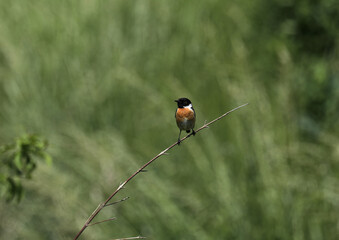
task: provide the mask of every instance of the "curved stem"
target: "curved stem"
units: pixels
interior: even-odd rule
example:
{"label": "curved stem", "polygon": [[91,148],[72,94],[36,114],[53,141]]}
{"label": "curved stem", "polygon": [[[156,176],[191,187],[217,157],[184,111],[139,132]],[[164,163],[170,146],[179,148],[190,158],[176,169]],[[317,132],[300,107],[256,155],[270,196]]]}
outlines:
{"label": "curved stem", "polygon": [[[174,146],[178,145],[178,142],[175,142],[146,163],[130,176],[127,180],[120,184],[118,188],[106,199],[106,201],[98,205],[98,206],[86,221],[82,228],[81,229],[77,234],[74,239],[74,240],[78,239],[85,229],[89,226],[92,221],[105,206],[109,205],[109,201],[131,180],[138,174],[141,172],[149,165],[154,161],[161,156],[167,154],[165,153],[174,147]],[[247,105],[249,104],[247,103],[230,110],[217,118],[213,120],[208,123],[206,123],[201,127],[199,129],[195,130],[195,134],[202,130],[209,127],[209,126],[232,112],[238,109]],[[184,141],[192,135],[192,133],[191,133],[181,139],[180,142]]]}

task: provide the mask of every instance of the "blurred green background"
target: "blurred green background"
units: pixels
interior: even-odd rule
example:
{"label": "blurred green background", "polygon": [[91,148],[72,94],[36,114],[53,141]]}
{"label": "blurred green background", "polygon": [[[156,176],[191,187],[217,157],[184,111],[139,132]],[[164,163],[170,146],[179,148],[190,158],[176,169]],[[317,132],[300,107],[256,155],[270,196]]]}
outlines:
{"label": "blurred green background", "polygon": [[48,152],[53,158],[53,165],[40,162],[31,180],[24,181],[25,195],[20,203],[0,201],[0,239],[72,239],[95,208],[109,196],[119,184],[138,168],[177,139],[178,131],[174,118],[175,104],[173,100],[182,97],[190,97],[197,113],[197,127],[231,109],[246,102],[251,104],[237,111],[170,151],[170,155],[163,156],[130,183],[113,199],[118,200],[126,196],[132,197],[127,201],[115,206],[105,208],[95,220],[117,217],[116,221],[105,223],[88,228],[81,239],[108,239],[141,235],[154,239],[282,239],[336,239],[339,235],[339,63],[338,59],[339,19],[338,1],[334,0],[242,0],[238,1],[206,0],[187,0],[183,1],[145,0],[84,1],[1,0],[0,6],[0,144],[5,144],[26,133],[35,133],[49,140]]}

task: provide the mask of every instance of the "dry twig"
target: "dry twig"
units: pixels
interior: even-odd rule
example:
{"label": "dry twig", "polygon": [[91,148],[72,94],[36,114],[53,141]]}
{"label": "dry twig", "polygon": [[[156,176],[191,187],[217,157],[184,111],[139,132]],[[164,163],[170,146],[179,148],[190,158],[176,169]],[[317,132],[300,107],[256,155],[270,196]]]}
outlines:
{"label": "dry twig", "polygon": [[[120,190],[124,188],[124,186],[138,174],[145,171],[144,169],[154,161],[158,158],[163,155],[166,155],[167,151],[168,151],[178,144],[178,142],[175,142],[175,143],[171,145],[167,148],[161,152],[145,164],[130,176],[127,180],[120,184],[118,188],[106,199],[106,201],[98,205],[98,206],[86,221],[82,228],[81,229],[77,234],[74,239],[74,240],[78,239],[85,229],[89,226],[100,223],[112,220],[114,219],[110,219],[91,224],[92,221],[104,207],[123,201],[127,200],[127,197],[122,200],[112,203],[108,203]],[[227,112],[215,119],[208,123],[205,122],[203,126],[196,130],[195,129],[195,133],[197,133],[202,130],[209,127],[209,126],[232,112],[238,109],[247,105],[249,104],[247,103],[246,103],[231,110]],[[191,136],[192,136],[192,133],[191,133],[181,139],[180,142],[184,141]],[[145,238],[145,237],[136,237],[132,238],[122,238],[124,239],[128,239]]]}
{"label": "dry twig", "polygon": [[112,239],[115,240],[125,240],[138,239],[146,239],[146,237],[136,236],[138,237],[130,237],[126,238]]}

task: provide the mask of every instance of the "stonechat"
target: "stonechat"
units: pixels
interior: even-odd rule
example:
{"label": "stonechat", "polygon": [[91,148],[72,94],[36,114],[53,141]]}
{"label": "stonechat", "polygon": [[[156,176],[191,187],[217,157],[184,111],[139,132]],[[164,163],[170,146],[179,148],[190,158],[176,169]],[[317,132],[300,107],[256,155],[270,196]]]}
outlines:
{"label": "stonechat", "polygon": [[190,100],[186,98],[178,98],[180,99],[174,101],[177,102],[178,107],[175,113],[176,122],[178,127],[180,130],[178,140],[178,145],[180,145],[180,139],[181,131],[184,130],[189,134],[192,129],[192,135],[195,135],[195,132],[193,128],[194,128],[196,119],[196,114],[193,108],[192,104]]}

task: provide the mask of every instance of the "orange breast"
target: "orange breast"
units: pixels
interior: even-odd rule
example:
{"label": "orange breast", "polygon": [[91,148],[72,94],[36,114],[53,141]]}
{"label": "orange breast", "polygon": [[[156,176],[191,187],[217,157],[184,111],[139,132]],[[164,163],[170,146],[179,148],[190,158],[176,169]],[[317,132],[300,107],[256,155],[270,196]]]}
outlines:
{"label": "orange breast", "polygon": [[194,128],[195,124],[195,116],[194,111],[188,108],[178,108],[176,114],[176,118],[177,126],[178,126],[180,130],[190,130]]}
{"label": "orange breast", "polygon": [[187,108],[178,108],[176,114],[176,119],[180,121],[189,120],[195,119],[194,118],[194,113],[191,109]]}

